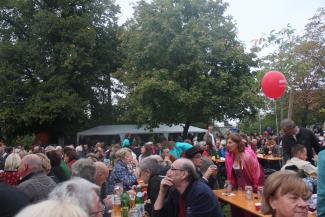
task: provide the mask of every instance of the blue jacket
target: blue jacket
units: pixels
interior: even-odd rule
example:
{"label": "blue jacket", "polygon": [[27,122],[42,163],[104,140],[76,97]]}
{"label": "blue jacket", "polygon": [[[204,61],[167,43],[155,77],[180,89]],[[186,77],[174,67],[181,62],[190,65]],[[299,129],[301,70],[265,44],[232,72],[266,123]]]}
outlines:
{"label": "blue jacket", "polygon": [[185,202],[186,210],[187,217],[224,217],[223,212],[216,197],[212,191],[209,186],[198,180],[191,183],[186,189],[182,195],[174,188],[172,187],[169,191],[168,195],[165,199],[163,207],[161,210],[153,210],[152,217],[178,217],[178,209],[179,197],[181,196]]}
{"label": "blue jacket", "polygon": [[325,150],[322,151],[318,153],[318,174],[317,193],[317,217],[325,217]]}

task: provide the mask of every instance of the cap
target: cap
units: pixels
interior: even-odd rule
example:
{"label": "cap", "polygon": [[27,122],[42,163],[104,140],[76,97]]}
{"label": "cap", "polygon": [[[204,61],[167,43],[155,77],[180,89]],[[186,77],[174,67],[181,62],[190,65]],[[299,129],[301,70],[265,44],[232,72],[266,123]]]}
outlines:
{"label": "cap", "polygon": [[189,149],[185,152],[185,157],[190,159],[194,157],[195,155],[199,153],[202,154],[203,152],[203,150],[196,146],[193,147]]}

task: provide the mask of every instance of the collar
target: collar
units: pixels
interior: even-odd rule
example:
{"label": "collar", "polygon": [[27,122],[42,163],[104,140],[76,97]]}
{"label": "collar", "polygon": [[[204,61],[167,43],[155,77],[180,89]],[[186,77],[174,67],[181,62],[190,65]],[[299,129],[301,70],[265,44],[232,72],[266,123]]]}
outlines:
{"label": "collar", "polygon": [[188,185],[183,193],[184,194],[179,195],[184,199],[185,202],[186,198],[190,195],[189,194],[191,187],[195,181],[192,181],[192,182],[188,184]]}
{"label": "collar", "polygon": [[21,179],[19,183],[21,183],[29,179],[33,176],[41,173],[37,173],[31,172],[33,173],[30,173],[24,177],[22,178]]}

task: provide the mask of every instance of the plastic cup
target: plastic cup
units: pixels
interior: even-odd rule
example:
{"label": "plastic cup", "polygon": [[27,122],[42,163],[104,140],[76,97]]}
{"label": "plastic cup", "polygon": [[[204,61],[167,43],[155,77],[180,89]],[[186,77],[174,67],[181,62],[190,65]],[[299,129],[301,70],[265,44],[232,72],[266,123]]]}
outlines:
{"label": "plastic cup", "polygon": [[256,211],[260,211],[261,209],[262,204],[260,203],[255,203],[255,205]]}

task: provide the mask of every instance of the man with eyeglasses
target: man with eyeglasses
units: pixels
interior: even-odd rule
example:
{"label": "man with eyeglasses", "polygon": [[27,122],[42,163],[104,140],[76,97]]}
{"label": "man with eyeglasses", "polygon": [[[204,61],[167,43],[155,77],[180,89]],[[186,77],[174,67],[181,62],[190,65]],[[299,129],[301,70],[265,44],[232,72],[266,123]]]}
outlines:
{"label": "man with eyeglasses", "polygon": [[175,161],[174,161],[167,173],[165,178],[162,179],[158,196],[154,205],[154,209],[152,213],[153,217],[165,216],[172,217],[222,217],[223,213],[215,195],[207,185],[200,181],[195,169],[194,164],[189,159],[181,158]]}

